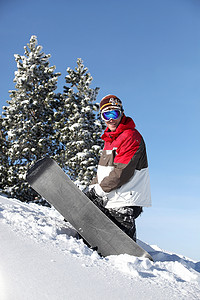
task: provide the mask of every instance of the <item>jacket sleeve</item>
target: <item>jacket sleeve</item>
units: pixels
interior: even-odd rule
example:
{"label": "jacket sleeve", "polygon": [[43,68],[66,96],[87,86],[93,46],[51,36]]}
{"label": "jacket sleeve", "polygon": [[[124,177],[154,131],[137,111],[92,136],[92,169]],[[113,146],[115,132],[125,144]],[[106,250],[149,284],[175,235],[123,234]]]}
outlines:
{"label": "jacket sleeve", "polygon": [[136,169],[140,169],[145,166],[147,166],[147,161],[145,145],[142,137],[137,138],[133,135],[129,135],[123,142],[119,148],[117,154],[114,159],[113,168],[111,172],[101,181],[100,185],[104,192],[108,193],[109,192],[120,187],[124,184],[129,181],[129,179],[133,176]]}

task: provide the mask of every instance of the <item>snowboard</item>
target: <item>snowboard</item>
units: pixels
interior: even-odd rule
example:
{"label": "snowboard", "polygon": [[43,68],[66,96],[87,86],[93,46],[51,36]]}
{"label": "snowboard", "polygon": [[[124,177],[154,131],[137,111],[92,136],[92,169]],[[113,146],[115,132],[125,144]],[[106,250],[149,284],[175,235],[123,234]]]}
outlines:
{"label": "snowboard", "polygon": [[104,256],[126,254],[132,255],[138,257],[148,258],[153,261],[153,260],[149,253],[142,248],[116,225],[79,189],[70,179],[54,160],[48,157],[46,157],[37,161],[28,171],[26,175],[26,179],[33,189],[50,203],[76,230],[90,246],[96,250],[100,255]]}

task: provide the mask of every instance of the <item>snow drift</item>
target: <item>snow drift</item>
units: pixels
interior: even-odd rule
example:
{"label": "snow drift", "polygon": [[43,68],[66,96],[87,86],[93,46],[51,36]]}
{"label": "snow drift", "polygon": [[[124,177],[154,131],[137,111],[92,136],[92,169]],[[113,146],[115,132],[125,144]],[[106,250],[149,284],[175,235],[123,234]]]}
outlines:
{"label": "snow drift", "polygon": [[186,257],[165,251],[156,246],[149,245],[138,240],[139,244],[152,255],[154,263],[147,259],[142,259],[127,255],[111,256],[103,258],[86,246],[83,241],[76,239],[76,231],[69,223],[64,221],[62,216],[54,209],[33,204],[26,204],[14,199],[10,199],[0,196],[0,235],[1,239],[0,256],[0,300],[49,299],[128,299],[200,299],[200,263]]}

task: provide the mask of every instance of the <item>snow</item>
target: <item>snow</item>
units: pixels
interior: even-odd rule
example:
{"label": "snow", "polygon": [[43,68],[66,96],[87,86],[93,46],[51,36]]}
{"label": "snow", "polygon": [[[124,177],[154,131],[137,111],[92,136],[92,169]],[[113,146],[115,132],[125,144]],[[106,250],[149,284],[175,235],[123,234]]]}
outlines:
{"label": "snow", "polygon": [[23,203],[15,199],[9,199],[0,195],[0,235],[1,239],[0,256],[0,300],[22,300],[27,299],[31,300],[46,299],[50,300],[79,299],[132,299],[136,300],[163,299],[200,299],[200,262],[196,262],[189,258],[165,251],[154,245],[149,245],[138,240],[139,244],[153,256],[154,263],[147,259],[142,259],[127,255],[111,256],[103,258],[86,246],[82,240],[76,239],[76,232],[70,224],[64,221],[62,216],[54,209],[33,204]]}

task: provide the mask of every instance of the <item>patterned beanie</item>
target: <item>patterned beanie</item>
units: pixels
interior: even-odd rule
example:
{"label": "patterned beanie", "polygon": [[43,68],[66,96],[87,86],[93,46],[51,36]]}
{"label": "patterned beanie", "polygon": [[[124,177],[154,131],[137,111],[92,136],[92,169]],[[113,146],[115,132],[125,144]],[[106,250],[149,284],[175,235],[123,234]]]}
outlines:
{"label": "patterned beanie", "polygon": [[114,109],[120,109],[123,113],[123,108],[122,103],[120,99],[114,95],[108,95],[103,98],[102,99],[100,103],[100,111],[101,113],[107,110]]}

